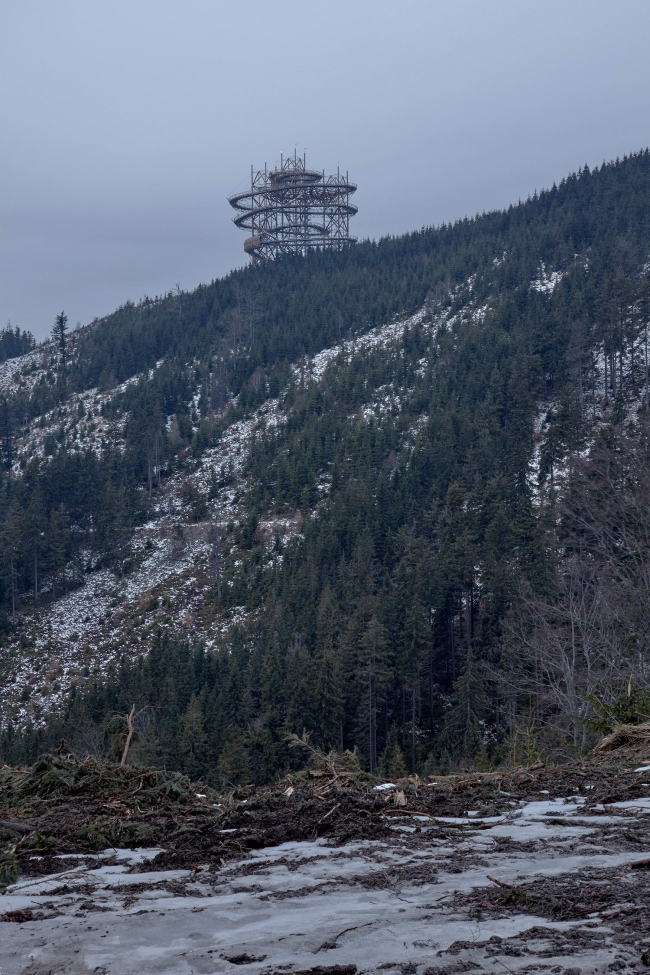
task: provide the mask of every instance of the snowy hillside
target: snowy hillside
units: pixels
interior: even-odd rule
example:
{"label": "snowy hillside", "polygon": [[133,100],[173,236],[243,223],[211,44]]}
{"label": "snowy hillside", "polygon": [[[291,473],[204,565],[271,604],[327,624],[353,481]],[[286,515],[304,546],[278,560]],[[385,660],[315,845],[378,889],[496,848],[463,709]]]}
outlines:
{"label": "snowy hillside", "polygon": [[[4,711],[19,721],[39,722],[66,700],[72,683],[82,686],[85,680],[103,676],[112,663],[147,652],[156,633],[162,630],[199,638],[208,647],[218,646],[229,627],[243,623],[247,614],[236,608],[214,618],[205,618],[205,599],[215,584],[214,531],[221,539],[224,585],[232,585],[243,558],[231,536],[242,519],[249,485],[247,466],[253,438],[287,422],[286,392],[267,400],[247,418],[227,425],[215,446],[207,448],[198,459],[188,458],[157,488],[149,521],[134,531],[135,567],[123,578],[104,568],[85,572],[82,586],[71,584],[71,590],[33,612],[27,596],[21,608],[19,631],[1,648]],[[69,397],[62,405],[31,422],[16,441],[13,476],[21,477],[20,457],[47,457],[44,447],[47,438],[62,430],[69,451],[92,449],[100,455],[108,440],[119,449],[126,416],[123,412],[118,422],[104,419],[104,408],[139,377],[134,377],[109,392],[93,389]],[[360,361],[372,350],[389,357],[398,356],[405,332],[422,325],[431,341],[441,328],[451,328],[460,315],[434,315],[426,308],[412,316],[387,323],[293,365],[294,380],[304,384],[322,384],[341,366]],[[256,534],[265,543],[267,565],[279,564],[282,556],[272,550],[277,537],[285,544],[300,535],[304,514],[298,510],[282,516],[269,512],[258,520]],[[5,391],[29,380],[43,383],[51,351],[46,348],[12,361],[4,373]],[[402,409],[408,394],[379,389],[361,411],[366,419]],[[190,496],[201,505],[201,517],[195,521],[187,507]],[[198,391],[190,404],[201,422]],[[328,494],[327,478],[320,485],[323,500]],[[470,304],[464,314],[470,319],[474,312]],[[412,430],[415,437],[422,421]]]}

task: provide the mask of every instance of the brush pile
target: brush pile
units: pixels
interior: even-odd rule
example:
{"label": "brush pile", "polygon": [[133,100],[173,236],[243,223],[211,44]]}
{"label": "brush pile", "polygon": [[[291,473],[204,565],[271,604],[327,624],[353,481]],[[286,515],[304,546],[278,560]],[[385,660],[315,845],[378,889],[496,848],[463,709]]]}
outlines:
{"label": "brush pile", "polygon": [[[414,776],[388,784],[359,771],[352,759],[312,756],[312,767],[273,786],[239,788],[222,796],[176,772],[117,764],[93,758],[79,760],[72,755],[44,755],[29,769],[0,768],[0,888],[14,882],[21,872],[36,876],[55,872],[63,856],[94,853],[110,848],[162,848],[155,866],[169,868],[192,866],[198,860],[218,865],[247,856],[248,851],[290,842],[324,837],[339,845],[350,840],[386,838],[399,822],[418,829],[418,818],[437,828],[442,838],[456,832],[490,828],[487,823],[472,823],[471,817],[498,818],[510,815],[520,802],[548,796],[583,795],[591,806],[640,796],[641,780],[648,775],[597,762],[550,767],[539,761],[531,768],[430,777],[426,782]],[[468,817],[465,823],[447,823],[446,817]]]}
{"label": "brush pile", "polygon": [[634,748],[644,747],[650,750],[650,721],[637,724],[624,724],[616,726],[611,734],[607,735],[599,745],[595,749],[596,752],[606,752],[615,750],[623,747],[630,746]]}

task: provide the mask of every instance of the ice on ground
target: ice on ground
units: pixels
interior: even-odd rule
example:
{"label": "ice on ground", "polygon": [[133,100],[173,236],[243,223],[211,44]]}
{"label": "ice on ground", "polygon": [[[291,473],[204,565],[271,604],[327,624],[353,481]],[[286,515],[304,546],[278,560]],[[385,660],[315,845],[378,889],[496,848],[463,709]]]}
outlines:
{"label": "ice on ground", "polygon": [[[247,858],[213,870],[198,860],[193,868],[139,872],[159,850],[106,851],[58,874],[15,883],[0,898],[0,913],[30,910],[34,920],[2,926],[0,969],[4,975],[43,975],[47,972],[84,973],[98,971],[106,975],[183,975],[246,971],[252,975],[354,964],[360,974],[388,970],[422,974],[442,970],[453,961],[456,971],[482,970],[535,971],[554,965],[585,975],[607,970],[617,961],[635,962],[639,953],[636,943],[618,942],[609,913],[566,921],[548,921],[524,907],[492,917],[468,911],[468,896],[498,882],[515,886],[525,880],[585,875],[586,870],[612,870],[641,858],[617,847],[640,802],[618,804],[620,813],[590,817],[598,822],[598,846],[575,845],[575,839],[595,831],[584,819],[584,801],[556,799],[524,803],[515,817],[467,822],[447,817],[448,835],[441,837],[440,824],[416,815],[417,832],[395,832],[387,840],[350,842],[338,847],[321,840],[289,843],[252,851]],[[559,817],[576,818],[576,826],[558,826]]]}

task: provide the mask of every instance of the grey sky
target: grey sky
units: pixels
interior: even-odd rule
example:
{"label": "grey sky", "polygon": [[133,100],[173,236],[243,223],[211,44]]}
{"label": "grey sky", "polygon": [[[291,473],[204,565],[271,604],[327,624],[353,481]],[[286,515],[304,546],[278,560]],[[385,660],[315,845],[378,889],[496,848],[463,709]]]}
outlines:
{"label": "grey sky", "polygon": [[579,168],[650,145],[650,2],[639,0],[272,0],[0,0],[0,326],[8,319],[44,338],[60,308],[82,324],[125,301],[207,281],[245,263],[242,233],[233,226],[226,197],[244,185],[251,165],[271,164],[297,146],[315,168],[345,168],[359,185],[354,231],[359,237],[395,234],[509,204]]}

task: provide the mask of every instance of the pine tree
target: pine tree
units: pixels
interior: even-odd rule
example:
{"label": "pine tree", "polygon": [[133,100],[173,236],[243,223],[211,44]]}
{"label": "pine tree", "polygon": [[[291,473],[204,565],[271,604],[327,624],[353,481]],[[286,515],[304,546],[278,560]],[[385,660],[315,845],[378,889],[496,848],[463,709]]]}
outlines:
{"label": "pine tree", "polygon": [[361,709],[362,723],[366,729],[369,769],[371,773],[377,768],[377,715],[378,707],[384,700],[389,678],[387,663],[387,639],[384,627],[374,614],[369,621],[359,641],[359,676],[362,680],[364,689]]}
{"label": "pine tree", "polygon": [[485,682],[474,652],[470,648],[461,674],[455,685],[451,708],[446,715],[442,738],[444,744],[451,754],[467,763],[472,763],[481,746],[481,722],[485,712]]}
{"label": "pine tree", "polygon": [[44,502],[40,485],[38,483],[32,496],[27,515],[27,537],[31,551],[33,571],[33,580],[34,602],[37,606],[39,597],[39,578],[42,574],[42,564],[46,546],[46,537],[47,521]]}
{"label": "pine tree", "polygon": [[340,677],[340,668],[337,657],[336,647],[331,636],[328,636],[316,655],[314,672],[316,681],[315,695],[317,703],[318,725],[319,734],[325,748],[332,748],[341,747],[341,729],[343,714],[343,698]]}
{"label": "pine tree", "polygon": [[65,590],[66,580],[65,573],[67,544],[68,540],[68,519],[65,507],[61,504],[51,512],[45,540],[46,544],[48,567],[52,573],[53,581],[53,595],[56,595],[57,586],[60,581],[61,585]]}
{"label": "pine tree", "polygon": [[422,666],[426,656],[430,639],[425,610],[417,595],[413,595],[407,610],[401,645],[400,662],[400,672],[409,694],[410,700],[408,727],[410,732],[410,763],[412,772],[416,772],[417,762],[417,744],[419,724],[419,697]]}
{"label": "pine tree", "polygon": [[406,764],[402,750],[396,737],[392,736],[389,740],[384,754],[382,758],[382,766],[387,777],[394,780],[407,776],[407,769]]}
{"label": "pine tree", "polygon": [[341,683],[341,662],[339,649],[340,635],[340,616],[335,597],[328,583],[324,588],[319,604],[317,614],[316,647],[314,658],[315,695],[319,736],[324,749],[342,747],[343,693]]}
{"label": "pine tree", "polygon": [[60,370],[61,384],[65,385],[66,368],[67,360],[67,344],[66,335],[68,318],[63,311],[56,316],[52,332],[52,337],[54,341],[58,357]]}
{"label": "pine tree", "polygon": [[251,781],[251,765],[244,735],[236,735],[224,744],[219,759],[218,765],[219,771],[228,785],[237,785],[246,784]]}
{"label": "pine tree", "polygon": [[204,725],[204,721],[201,703],[195,694],[193,694],[181,720],[178,742],[178,753],[184,771],[191,777],[199,777],[205,766],[205,756],[207,741]]}
{"label": "pine tree", "polygon": [[22,545],[22,513],[18,502],[13,500],[5,512],[2,526],[0,530],[0,549],[2,556],[2,575],[5,592],[9,594],[9,601],[12,617],[15,617],[18,601],[19,562]]}

